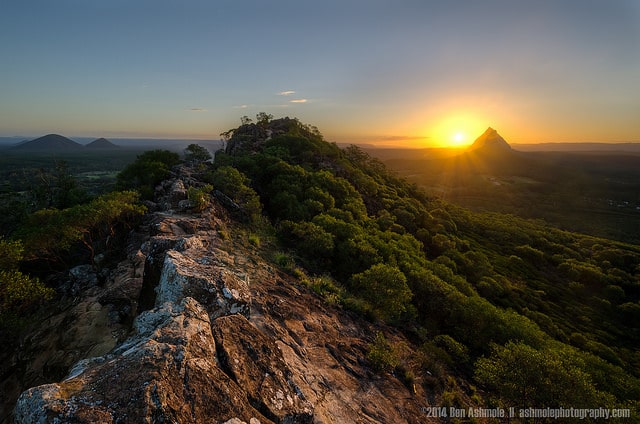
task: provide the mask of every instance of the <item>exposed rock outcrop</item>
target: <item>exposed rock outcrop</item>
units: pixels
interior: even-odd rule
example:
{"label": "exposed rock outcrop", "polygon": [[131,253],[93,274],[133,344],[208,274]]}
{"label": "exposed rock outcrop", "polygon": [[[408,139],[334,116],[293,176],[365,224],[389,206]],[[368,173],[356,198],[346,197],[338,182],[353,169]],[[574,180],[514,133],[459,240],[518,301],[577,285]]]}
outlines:
{"label": "exposed rock outcrop", "polygon": [[16,422],[77,422],[82,423],[105,422],[206,422],[208,416],[223,422],[233,418],[239,418],[249,422],[254,417],[263,422],[270,422],[250,405],[242,388],[229,378],[216,363],[216,352],[207,311],[196,300],[186,297],[179,304],[168,302],[161,307],[141,314],[136,320],[134,335],[108,355],[79,362],[64,381],[33,388],[22,394],[16,405]]}
{"label": "exposed rock outcrop", "polygon": [[137,264],[131,274],[131,286],[123,288],[122,279],[109,279],[102,287],[90,284],[86,290],[94,295],[82,301],[87,309],[98,308],[107,324],[99,333],[109,332],[116,323],[121,334],[110,344],[79,352],[65,376],[49,379],[49,383],[30,388],[21,394],[15,407],[15,420],[19,423],[50,422],[117,422],[236,423],[318,423],[429,422],[420,409],[428,403],[421,385],[414,392],[394,377],[383,378],[371,372],[366,359],[368,345],[379,328],[323,301],[291,277],[279,272],[230,232],[222,207],[216,204],[199,215],[177,214],[171,208],[188,182],[175,180],[164,184],[160,191],[165,197],[165,209],[149,216],[148,236],[139,238],[138,250],[133,246],[128,262]]}

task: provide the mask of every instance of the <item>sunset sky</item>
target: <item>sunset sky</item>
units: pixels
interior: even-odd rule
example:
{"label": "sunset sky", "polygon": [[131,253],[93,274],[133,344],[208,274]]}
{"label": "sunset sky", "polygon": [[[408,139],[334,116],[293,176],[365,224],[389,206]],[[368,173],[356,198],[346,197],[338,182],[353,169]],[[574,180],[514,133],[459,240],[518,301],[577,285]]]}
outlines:
{"label": "sunset sky", "polygon": [[0,12],[0,136],[38,136],[53,132],[72,137],[97,137],[218,138],[221,132],[240,125],[240,117],[264,111],[277,117],[290,116],[318,127],[328,141],[433,146],[469,143],[491,125],[509,142],[589,141],[640,141],[640,0],[440,0],[325,0],[321,1],[287,0],[4,0]]}

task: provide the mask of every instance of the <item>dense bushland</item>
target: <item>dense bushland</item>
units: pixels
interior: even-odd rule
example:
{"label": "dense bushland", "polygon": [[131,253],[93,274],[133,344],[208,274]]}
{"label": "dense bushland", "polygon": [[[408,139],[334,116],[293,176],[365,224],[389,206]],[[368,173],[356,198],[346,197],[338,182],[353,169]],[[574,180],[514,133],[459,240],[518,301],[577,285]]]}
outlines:
{"label": "dense bushland", "polygon": [[[383,164],[354,146],[343,150],[325,141],[316,129],[289,118],[271,120],[271,116],[261,116],[255,124],[244,118],[241,126],[226,132],[227,148],[216,155],[211,181],[213,186],[248,206],[238,193],[243,193],[255,203],[250,207],[254,216],[258,210],[253,193],[257,193],[264,211],[275,227],[278,237],[307,269],[319,275],[331,275],[335,288],[324,291],[344,306],[398,326],[425,346],[425,350],[444,358],[444,362],[475,377],[478,383],[495,393],[495,401],[512,406],[609,405],[629,404],[640,396],[640,363],[638,326],[640,318],[640,247],[562,231],[538,221],[525,220],[511,215],[474,213],[429,197],[412,185],[388,171]],[[512,382],[504,377],[513,366],[522,367],[523,376],[512,374]],[[523,389],[532,396],[522,400]],[[556,388],[549,393],[549,383]]]}

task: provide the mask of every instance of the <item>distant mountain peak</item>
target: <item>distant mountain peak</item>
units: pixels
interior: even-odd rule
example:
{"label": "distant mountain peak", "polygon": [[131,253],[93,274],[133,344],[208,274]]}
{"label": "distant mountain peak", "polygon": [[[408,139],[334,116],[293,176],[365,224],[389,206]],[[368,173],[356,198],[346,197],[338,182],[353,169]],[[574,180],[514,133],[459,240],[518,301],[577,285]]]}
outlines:
{"label": "distant mountain peak", "polygon": [[83,146],[68,138],[58,134],[49,134],[27,142],[22,143],[14,147],[14,149],[37,151],[68,151],[81,149]]}
{"label": "distant mountain peak", "polygon": [[482,135],[478,137],[470,147],[469,150],[488,149],[494,150],[495,149],[506,149],[511,150],[511,147],[503,137],[499,135],[497,131],[491,127],[488,127],[486,131]]}
{"label": "distant mountain peak", "polygon": [[104,138],[98,138],[85,146],[85,147],[95,149],[112,149],[117,148],[119,147],[108,140]]}

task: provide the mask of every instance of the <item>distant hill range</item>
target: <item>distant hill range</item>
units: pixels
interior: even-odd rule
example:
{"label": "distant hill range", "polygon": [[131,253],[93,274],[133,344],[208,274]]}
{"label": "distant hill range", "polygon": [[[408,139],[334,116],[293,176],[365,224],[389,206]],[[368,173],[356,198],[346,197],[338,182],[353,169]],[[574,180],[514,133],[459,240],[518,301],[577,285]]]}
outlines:
{"label": "distant hill range", "polygon": [[120,147],[116,145],[104,138],[100,138],[90,143],[85,146],[59,134],[49,134],[30,141],[23,142],[13,147],[14,150],[31,151],[55,151],[62,152],[81,151],[88,148],[93,150],[102,149],[116,149]]}

